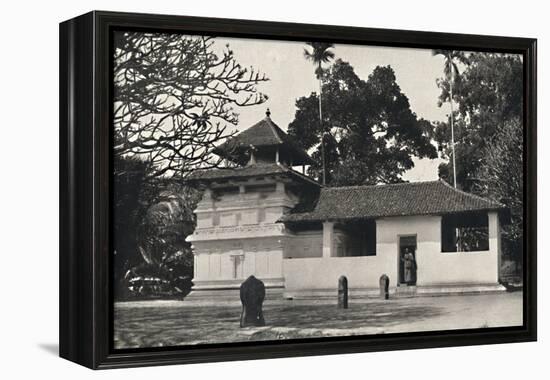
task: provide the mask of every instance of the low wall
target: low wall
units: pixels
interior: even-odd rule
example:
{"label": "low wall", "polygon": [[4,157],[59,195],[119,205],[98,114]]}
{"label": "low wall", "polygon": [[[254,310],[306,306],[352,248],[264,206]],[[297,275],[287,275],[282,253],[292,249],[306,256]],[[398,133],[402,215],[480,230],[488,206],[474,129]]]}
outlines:
{"label": "low wall", "polygon": [[399,242],[399,236],[417,235],[416,261],[417,265],[417,286],[423,286],[465,284],[498,284],[498,276],[500,244],[498,217],[497,212],[489,212],[489,250],[476,252],[441,252],[441,216],[419,216],[384,218],[377,221],[377,254],[391,259],[395,266],[393,270],[394,276],[389,279],[397,277]]}
{"label": "low wall", "polygon": [[426,286],[448,284],[494,284],[498,283],[498,260],[497,251],[492,251],[450,252],[423,252],[417,255],[417,286]]}
{"label": "low wall", "polygon": [[[362,257],[339,257],[317,258],[307,258],[283,259],[283,271],[285,279],[285,288],[290,291],[295,290],[312,290],[337,289],[338,280],[341,275],[347,276],[349,288],[378,288],[379,284],[379,279],[382,274],[388,274],[394,269],[394,263],[382,260],[380,257],[372,256],[366,256]],[[389,285],[395,287],[395,281]]]}

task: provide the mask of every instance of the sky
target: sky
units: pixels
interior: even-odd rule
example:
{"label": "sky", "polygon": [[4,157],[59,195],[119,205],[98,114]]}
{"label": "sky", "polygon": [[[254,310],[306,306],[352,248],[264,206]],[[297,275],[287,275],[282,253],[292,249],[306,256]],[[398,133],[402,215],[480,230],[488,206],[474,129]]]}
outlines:
{"label": "sky", "polygon": [[[303,42],[295,42],[231,38],[216,38],[215,49],[223,49],[227,43],[233,51],[237,62],[246,67],[251,67],[267,76],[271,80],[258,84],[257,89],[269,96],[268,101],[260,105],[238,108],[239,124],[237,130],[244,130],[264,118],[266,109],[270,108],[272,120],[286,132],[289,123],[294,119],[296,99],[318,91],[318,83],[314,73],[313,64],[305,59],[303,54],[305,45]],[[443,76],[443,58],[439,56],[434,57],[429,49],[396,48],[341,44],[336,44],[333,50],[336,57],[348,62],[354,67],[356,74],[365,81],[376,66],[391,66],[395,72],[396,80],[402,91],[409,99],[412,111],[421,117],[431,121],[444,121],[450,110],[448,103],[438,108],[437,101],[440,92],[436,84],[436,79]],[[437,168],[441,160],[419,159],[414,158],[415,167],[404,174],[403,179],[410,181],[419,181],[434,180],[438,178]]]}

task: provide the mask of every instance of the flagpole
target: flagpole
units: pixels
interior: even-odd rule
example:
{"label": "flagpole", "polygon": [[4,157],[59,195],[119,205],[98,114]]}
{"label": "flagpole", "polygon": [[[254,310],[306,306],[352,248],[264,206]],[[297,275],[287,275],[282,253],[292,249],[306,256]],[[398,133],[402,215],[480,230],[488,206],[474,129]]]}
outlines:
{"label": "flagpole", "polygon": [[451,73],[450,88],[450,99],[451,113],[450,117],[451,131],[451,141],[452,155],[453,177],[453,185],[455,189],[457,187],[456,172],[456,162],[454,132],[454,118],[453,95],[453,90],[454,72],[452,62],[453,61],[449,60],[449,64]]}

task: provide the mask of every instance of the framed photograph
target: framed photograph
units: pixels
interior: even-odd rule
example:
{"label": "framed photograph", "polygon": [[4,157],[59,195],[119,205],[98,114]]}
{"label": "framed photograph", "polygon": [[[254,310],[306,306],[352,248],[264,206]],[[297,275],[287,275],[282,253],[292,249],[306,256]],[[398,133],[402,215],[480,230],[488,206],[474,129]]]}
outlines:
{"label": "framed photograph", "polygon": [[106,368],[532,341],[536,339],[536,39],[124,13],[92,12],[60,24],[60,356],[91,368]]}

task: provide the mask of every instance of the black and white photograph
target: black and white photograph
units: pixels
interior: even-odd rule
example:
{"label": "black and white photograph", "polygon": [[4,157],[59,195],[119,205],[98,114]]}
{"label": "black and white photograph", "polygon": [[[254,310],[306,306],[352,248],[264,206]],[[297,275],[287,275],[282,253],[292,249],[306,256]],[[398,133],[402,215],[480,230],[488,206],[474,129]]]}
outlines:
{"label": "black and white photograph", "polygon": [[524,325],[524,56],[505,52],[430,49],[315,41],[239,38],[213,35],[117,30],[112,37],[112,249],[113,348],[117,350],[371,335],[512,327]]}
{"label": "black and white photograph", "polygon": [[545,377],[550,349],[548,255],[550,164],[550,132],[545,104],[550,104],[550,31],[543,1],[459,1],[274,1],[89,0],[44,2],[28,0],[3,4],[2,48],[2,251],[1,379],[150,380],[154,379],[247,380],[345,380],[349,378],[423,380],[533,380]]}

